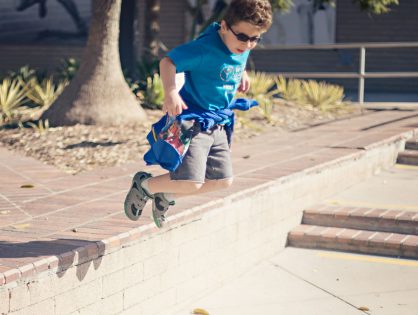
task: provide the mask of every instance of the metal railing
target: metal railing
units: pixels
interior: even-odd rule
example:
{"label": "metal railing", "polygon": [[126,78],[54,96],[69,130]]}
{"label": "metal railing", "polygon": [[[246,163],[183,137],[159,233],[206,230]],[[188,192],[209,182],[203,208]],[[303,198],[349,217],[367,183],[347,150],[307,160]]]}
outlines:
{"label": "metal railing", "polygon": [[382,42],[380,43],[359,43],[337,44],[315,45],[300,45],[294,46],[272,45],[260,47],[261,50],[316,50],[339,49],[359,49],[359,67],[358,72],[288,72],[274,73],[287,78],[331,78],[358,79],[358,102],[363,105],[364,101],[365,78],[418,78],[418,72],[366,72],[366,49],[393,48],[418,48],[418,42],[394,42],[388,43]]}

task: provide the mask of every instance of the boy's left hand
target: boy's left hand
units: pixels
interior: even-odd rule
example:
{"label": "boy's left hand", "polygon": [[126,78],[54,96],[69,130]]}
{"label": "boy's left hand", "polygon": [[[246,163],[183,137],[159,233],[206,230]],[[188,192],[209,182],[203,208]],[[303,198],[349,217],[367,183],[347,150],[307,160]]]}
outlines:
{"label": "boy's left hand", "polygon": [[246,71],[244,71],[242,77],[240,86],[238,88],[238,92],[247,93],[249,91],[250,87],[250,79]]}

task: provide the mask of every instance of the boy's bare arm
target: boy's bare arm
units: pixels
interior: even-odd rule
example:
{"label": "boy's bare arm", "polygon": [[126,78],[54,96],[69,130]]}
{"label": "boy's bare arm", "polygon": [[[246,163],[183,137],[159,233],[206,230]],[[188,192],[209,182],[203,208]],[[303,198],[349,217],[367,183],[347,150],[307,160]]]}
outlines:
{"label": "boy's bare arm", "polygon": [[181,98],[179,94],[176,89],[175,79],[176,73],[176,68],[174,64],[169,57],[164,57],[160,62],[160,74],[164,89],[164,94],[163,111],[168,113],[171,116],[175,116],[181,113],[183,109],[187,109],[187,107]]}
{"label": "boy's bare arm", "polygon": [[248,75],[246,69],[243,73],[243,74],[240,85],[238,89],[239,92],[246,93],[249,91],[250,87],[251,84],[250,79]]}

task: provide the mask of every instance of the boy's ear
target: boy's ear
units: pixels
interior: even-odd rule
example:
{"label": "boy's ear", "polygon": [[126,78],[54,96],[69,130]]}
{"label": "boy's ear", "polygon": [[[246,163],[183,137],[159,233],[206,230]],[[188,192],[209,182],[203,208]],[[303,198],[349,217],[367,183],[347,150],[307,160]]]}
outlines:
{"label": "boy's ear", "polygon": [[228,29],[227,25],[226,24],[225,20],[221,20],[220,24],[222,32],[223,31],[227,31]]}

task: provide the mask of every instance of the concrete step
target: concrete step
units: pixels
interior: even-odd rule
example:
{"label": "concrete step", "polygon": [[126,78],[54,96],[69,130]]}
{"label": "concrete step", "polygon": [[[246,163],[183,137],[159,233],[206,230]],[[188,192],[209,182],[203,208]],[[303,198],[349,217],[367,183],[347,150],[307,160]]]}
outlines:
{"label": "concrete step", "polygon": [[417,165],[418,165],[418,150],[406,150],[398,153],[397,162],[398,164]]}
{"label": "concrete step", "polygon": [[288,233],[288,246],[303,248],[323,249],[341,251],[346,251],[358,253],[391,256],[418,259],[418,236],[402,234],[341,228],[312,225],[299,225]]}
{"label": "concrete step", "polygon": [[408,140],[405,145],[405,149],[408,150],[418,150],[418,139],[410,139],[412,140]]}
{"label": "concrete step", "polygon": [[303,215],[302,224],[311,225],[318,225],[322,226],[374,231],[405,234],[418,235],[418,213],[411,211],[394,210],[376,209],[340,207],[328,207],[322,210],[310,209],[305,210]]}

